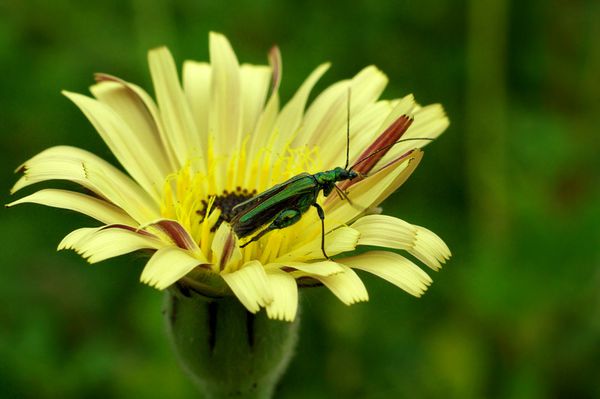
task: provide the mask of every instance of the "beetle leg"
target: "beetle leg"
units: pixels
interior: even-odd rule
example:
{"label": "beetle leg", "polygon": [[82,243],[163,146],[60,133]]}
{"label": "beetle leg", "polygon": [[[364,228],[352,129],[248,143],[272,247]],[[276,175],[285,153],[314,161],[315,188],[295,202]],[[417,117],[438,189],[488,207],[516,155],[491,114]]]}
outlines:
{"label": "beetle leg", "polygon": [[326,254],[325,249],[325,234],[324,223],[325,215],[322,207],[316,202],[312,204],[316,209],[320,220],[321,220],[322,231],[321,244],[321,248],[322,252],[326,259],[330,260],[330,257]]}
{"label": "beetle leg", "polygon": [[354,203],[352,202],[346,193],[346,192],[341,189],[336,185],[334,185],[334,187],[337,193],[342,200],[347,200],[350,205],[354,207],[355,207]]}
{"label": "beetle leg", "polygon": [[242,248],[248,245],[252,242],[259,240],[262,236],[273,230],[282,229],[296,223],[296,222],[300,220],[302,213],[300,210],[292,208],[293,209],[286,209],[282,210],[270,224],[256,235],[249,241],[240,246]]}
{"label": "beetle leg", "polygon": [[296,222],[300,220],[302,213],[300,210],[291,208],[293,209],[286,209],[280,212],[277,216],[273,221],[269,227],[271,229],[282,229],[296,223]]}

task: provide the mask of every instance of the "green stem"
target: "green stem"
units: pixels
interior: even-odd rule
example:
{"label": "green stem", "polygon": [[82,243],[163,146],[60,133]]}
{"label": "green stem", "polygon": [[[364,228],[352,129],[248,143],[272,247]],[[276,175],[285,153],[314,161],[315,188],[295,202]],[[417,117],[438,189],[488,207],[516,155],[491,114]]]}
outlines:
{"label": "green stem", "polygon": [[205,394],[207,398],[271,398],[276,385],[292,357],[298,334],[299,320],[290,323],[268,319],[264,310],[255,315],[248,312],[235,297],[227,297],[216,300],[209,300],[196,294],[184,295],[174,290],[167,293],[165,314],[168,332],[180,360],[184,368]]}

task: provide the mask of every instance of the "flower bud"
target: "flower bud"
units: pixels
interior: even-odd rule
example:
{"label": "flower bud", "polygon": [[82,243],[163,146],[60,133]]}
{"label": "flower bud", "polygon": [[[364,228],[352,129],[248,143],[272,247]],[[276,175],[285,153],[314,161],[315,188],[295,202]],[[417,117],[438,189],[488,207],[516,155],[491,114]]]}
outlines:
{"label": "flower bud", "polygon": [[254,314],[248,312],[236,297],[230,296],[217,299],[206,298],[195,293],[174,288],[166,292],[165,315],[168,332],[182,366],[205,394],[207,398],[268,398],[272,396],[277,383],[291,360],[298,336],[299,316],[293,323],[269,319],[264,311]]}

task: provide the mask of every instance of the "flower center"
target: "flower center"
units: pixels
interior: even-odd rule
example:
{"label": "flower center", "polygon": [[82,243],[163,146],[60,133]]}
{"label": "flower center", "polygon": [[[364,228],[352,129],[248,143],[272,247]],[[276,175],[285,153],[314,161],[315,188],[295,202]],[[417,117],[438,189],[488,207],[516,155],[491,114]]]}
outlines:
{"label": "flower center", "polygon": [[[206,165],[193,164],[190,162],[166,179],[161,207],[161,214],[163,218],[175,220],[184,227],[206,256],[211,260],[212,242],[219,226],[224,222],[232,222],[232,211],[234,207],[275,185],[303,172],[314,173],[321,170],[318,149],[306,147],[294,148],[285,148],[279,151],[265,148],[247,153],[245,148],[227,155],[216,155],[210,145]],[[245,262],[251,259],[260,259],[262,263],[272,260],[284,253],[293,234],[295,226],[285,228],[286,234],[280,234],[279,229],[269,233],[269,238],[261,239],[262,244],[243,248]]]}
{"label": "flower center", "polygon": [[235,206],[251,198],[257,194],[257,190],[255,189],[251,191],[245,188],[237,187],[235,191],[229,192],[228,190],[224,190],[222,194],[214,196],[212,201],[204,199],[201,200],[201,208],[195,211],[203,220],[212,209],[220,209],[220,214],[215,224],[211,227],[210,231],[215,232],[223,221],[230,222],[233,217],[232,211]]}

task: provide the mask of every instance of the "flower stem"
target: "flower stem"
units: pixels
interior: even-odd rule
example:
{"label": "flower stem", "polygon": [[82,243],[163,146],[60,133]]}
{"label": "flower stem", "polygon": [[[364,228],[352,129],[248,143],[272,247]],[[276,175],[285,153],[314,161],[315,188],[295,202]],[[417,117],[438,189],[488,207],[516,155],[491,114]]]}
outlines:
{"label": "flower stem", "polygon": [[165,314],[168,332],[183,367],[208,398],[271,398],[276,385],[290,361],[297,341],[299,321],[298,316],[293,323],[270,320],[264,311],[254,314],[248,312],[235,297],[229,297],[213,300],[194,294],[185,294],[175,289],[167,292]]}

